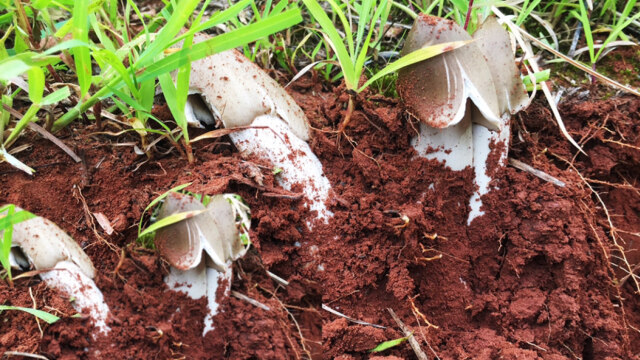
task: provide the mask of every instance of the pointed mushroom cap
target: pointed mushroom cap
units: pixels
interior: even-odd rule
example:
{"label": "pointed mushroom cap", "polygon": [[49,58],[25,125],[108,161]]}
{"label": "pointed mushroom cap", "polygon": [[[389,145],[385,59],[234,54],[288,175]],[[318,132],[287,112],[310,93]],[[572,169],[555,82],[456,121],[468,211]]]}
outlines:
{"label": "pointed mushroom cap", "polygon": [[[22,251],[37,270],[54,268],[60,262],[67,260],[76,264],[87,277],[94,278],[95,274],[95,269],[90,259],[82,249],[73,239],[54,223],[47,219],[40,217],[36,217],[13,225],[12,244],[20,247]],[[16,206],[17,211],[22,210]]]}
{"label": "pointed mushroom cap", "polygon": [[474,33],[473,38],[477,47],[482,53],[486,60],[496,88],[499,111],[501,116],[509,116],[509,113],[514,114],[528,105],[529,101],[529,97],[520,75],[521,75],[516,65],[514,54],[511,47],[511,43],[508,32],[499,24],[495,17],[491,16],[486,19]]}
{"label": "pointed mushroom cap", "polygon": [[[500,128],[498,101],[491,73],[486,70],[488,66],[483,55],[473,42],[460,48],[401,69],[398,74],[397,88],[410,112],[427,125],[438,128],[442,128],[457,124],[465,115],[467,98],[471,99],[484,116],[483,125],[493,129]],[[422,14],[416,20],[406,39],[401,55],[405,55],[425,46],[460,40],[472,40],[468,33],[452,21]]]}
{"label": "pointed mushroom cap", "polygon": [[[202,261],[202,242],[203,234],[215,230],[206,212],[162,228],[157,231],[155,237],[155,243],[161,255],[173,266],[181,270],[187,270],[195,267]],[[190,196],[177,193],[170,193],[165,199],[158,215],[158,220],[173,214],[196,210],[204,210],[205,208],[198,200]]]}
{"label": "pointed mushroom cap", "polygon": [[[190,88],[192,92],[199,93],[208,104],[212,112],[221,119],[226,128],[250,125],[257,116],[268,114],[276,114],[284,120],[296,136],[305,141],[309,139],[309,130],[307,118],[302,110],[291,96],[273,79],[266,74],[262,69],[236,50],[230,50],[193,62],[190,79]],[[208,39],[208,35],[198,33],[194,38],[194,44]]]}
{"label": "pointed mushroom cap", "polygon": [[[214,268],[220,271],[225,271],[228,266],[226,261],[235,259],[244,254],[238,247],[241,243],[235,223],[235,216],[230,204],[220,195],[212,197],[210,204],[207,206],[208,211],[190,218],[159,229],[156,233],[155,243],[161,255],[174,267],[180,270],[187,270],[198,266],[202,261],[202,255],[203,249],[210,259]],[[204,205],[194,197],[177,193],[171,193],[166,198],[157,218],[161,219],[175,213],[205,209]]]}
{"label": "pointed mushroom cap", "polygon": [[[209,204],[207,206],[208,211],[215,223],[219,233],[220,239],[223,243],[224,257],[225,260],[235,260],[244,255],[247,249],[242,243],[239,236],[239,232],[236,223],[235,214],[231,205],[227,199],[222,195],[216,195],[211,197]],[[226,264],[218,264],[217,268],[221,271],[226,268]]]}

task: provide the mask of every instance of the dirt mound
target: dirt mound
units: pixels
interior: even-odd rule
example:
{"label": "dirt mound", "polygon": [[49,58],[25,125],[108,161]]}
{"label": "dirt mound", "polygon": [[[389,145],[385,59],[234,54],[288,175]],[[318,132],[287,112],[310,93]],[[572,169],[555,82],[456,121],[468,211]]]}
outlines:
{"label": "dirt mound", "polygon": [[[46,140],[25,139],[37,144],[19,157],[38,171],[32,179],[0,163],[0,203],[11,202],[58,223],[83,246],[99,270],[97,281],[113,314],[111,335],[93,340],[87,320],[73,318],[70,303],[34,278],[17,280],[14,290],[0,284],[0,304],[34,307],[28,288],[32,286],[36,307],[62,315],[64,320],[39,330],[32,316],[8,311],[0,324],[0,349],[38,353],[53,358],[224,358],[237,359],[330,358],[351,359],[370,358],[368,351],[383,341],[403,336],[386,309],[391,307],[409,328],[430,358],[435,354],[444,359],[471,358],[629,358],[640,351],[640,303],[631,278],[618,288],[612,279],[622,277],[605,211],[575,169],[602,195],[621,242],[629,249],[638,248],[640,225],[640,194],[636,181],[640,167],[640,100],[626,97],[605,100],[573,99],[561,108],[568,130],[582,143],[588,156],[578,155],[561,136],[548,109],[540,102],[513,118],[511,156],[567,183],[562,188],[510,167],[496,170],[495,185],[499,188],[483,198],[486,214],[467,226],[468,200],[473,190],[473,171],[451,172],[436,162],[416,157],[409,144],[417,126],[394,100],[376,97],[360,100],[344,137],[331,132],[343,118],[344,96],[312,84],[293,92],[316,130],[311,144],[334,188],[330,208],[336,216],[327,224],[316,224],[311,233],[303,223],[307,214],[298,200],[264,190],[277,185],[270,165],[244,161],[225,140],[196,146],[193,166],[172,155],[142,163],[131,148],[113,147],[110,139],[92,135],[85,125],[61,138],[85,159],[79,165]],[[189,191],[206,193],[237,192],[251,205],[253,250],[235,265],[232,289],[263,304],[269,311],[232,296],[225,300],[215,322],[216,330],[201,337],[206,303],[167,290],[162,280],[168,268],[153,251],[136,246],[137,223],[148,202],[171,187],[192,181]],[[91,212],[103,213],[118,231],[109,237],[91,223]],[[320,309],[322,304],[353,318],[385,327],[361,326]],[[414,358],[411,348],[405,344],[383,352],[387,357]],[[289,281],[289,286],[280,285],[267,275],[267,270]],[[637,252],[627,252],[630,263],[637,264]],[[262,173],[262,187],[255,178],[255,168]]]}

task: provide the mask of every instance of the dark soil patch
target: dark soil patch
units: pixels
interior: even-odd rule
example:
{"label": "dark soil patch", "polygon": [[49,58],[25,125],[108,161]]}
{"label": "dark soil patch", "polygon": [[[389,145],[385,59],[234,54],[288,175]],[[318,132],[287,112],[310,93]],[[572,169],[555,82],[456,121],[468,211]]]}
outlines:
{"label": "dark soil patch", "polygon": [[[346,132],[351,142],[330,132],[343,119],[345,98],[339,91],[325,92],[319,84],[293,90],[316,130],[311,144],[334,188],[331,223],[316,225],[312,233],[304,226],[307,215],[300,201],[267,196],[253,181],[250,163],[243,161],[227,142],[197,144],[193,166],[174,154],[144,163],[129,147],[112,147],[113,139],[92,135],[90,127],[80,126],[61,137],[86,159],[78,165],[55,146],[30,134],[21,142],[36,144],[18,156],[39,170],[32,179],[0,163],[0,203],[11,202],[58,223],[84,247],[98,269],[97,285],[101,288],[114,316],[109,336],[92,340],[88,321],[69,317],[75,312],[63,296],[45,288],[37,278],[18,280],[14,289],[0,284],[0,303],[33,307],[28,287],[33,287],[36,307],[63,315],[63,321],[44,327],[42,337],[31,315],[4,312],[0,324],[0,349],[38,353],[53,358],[209,358],[252,359],[317,358],[364,359],[379,342],[403,336],[386,310],[391,307],[415,333],[416,338],[431,358],[434,352],[444,359],[474,358],[495,359],[630,358],[640,353],[640,300],[630,280],[618,288],[612,279],[623,276],[603,209],[566,159],[602,194],[632,264],[637,264],[640,238],[631,234],[640,231],[640,194],[637,182],[640,169],[640,100],[629,96],[604,100],[573,99],[561,107],[568,128],[590,156],[578,155],[561,136],[548,109],[539,101],[514,118],[511,156],[567,182],[563,189],[510,167],[498,170],[494,181],[499,188],[483,198],[486,214],[467,227],[468,200],[473,190],[473,171],[451,172],[435,162],[414,157],[409,141],[416,128],[396,101],[374,97],[361,101]],[[232,288],[270,307],[268,312],[232,296],[224,301],[213,332],[201,337],[206,304],[167,290],[162,280],[169,267],[152,251],[136,246],[137,222],[149,200],[172,187],[191,181],[190,191],[205,193],[238,192],[251,205],[253,250],[235,265]],[[96,237],[83,208],[83,197],[90,212],[103,213],[118,231],[109,237],[98,227]],[[387,327],[383,330],[352,323],[321,310],[322,303],[351,317]],[[401,358],[415,357],[405,343],[384,353]],[[277,186],[269,164],[259,164],[267,186]],[[266,269],[291,282],[283,287],[267,276]]]}

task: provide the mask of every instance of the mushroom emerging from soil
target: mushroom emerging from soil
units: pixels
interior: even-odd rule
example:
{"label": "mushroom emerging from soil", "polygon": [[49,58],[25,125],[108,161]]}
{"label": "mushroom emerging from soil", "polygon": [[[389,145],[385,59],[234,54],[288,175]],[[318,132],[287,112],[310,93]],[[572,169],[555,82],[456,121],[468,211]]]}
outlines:
{"label": "mushroom emerging from soil", "polygon": [[[236,50],[229,50],[192,63],[190,80],[190,94],[185,111],[185,115],[191,124],[221,125],[228,129],[243,126],[251,126],[255,128],[234,132],[229,136],[244,158],[255,157],[268,161],[282,170],[277,180],[284,188],[289,190],[300,184],[309,209],[317,212],[317,219],[327,221],[333,214],[325,207],[331,185],[324,175],[321,164],[306,142],[309,138],[309,125],[303,111],[286,91],[260,68]],[[206,40],[206,35],[199,35],[194,38],[194,42]],[[311,221],[306,224],[311,228]]]}
{"label": "mushroom emerging from soil", "polygon": [[231,263],[245,254],[249,246],[247,230],[250,224],[248,220],[249,209],[232,194],[212,196],[206,208],[196,197],[176,193],[172,193],[167,196],[158,214],[158,220],[174,214],[201,209],[202,213],[177,223],[161,228],[156,232],[155,243],[161,255],[171,266],[170,274],[165,278],[165,282],[172,290],[184,292],[192,298],[197,299],[207,296],[209,312],[205,317],[203,335],[213,329],[213,317],[218,313],[219,301],[217,297],[219,285],[224,287],[224,296],[228,295],[232,276]]}
{"label": "mushroom emerging from soil", "polygon": [[401,54],[409,53],[423,46],[459,40],[475,40],[466,46],[410,66],[399,71],[397,88],[410,113],[421,121],[419,135],[412,140],[412,144],[420,156],[443,161],[453,170],[460,170],[473,165],[478,189],[471,199],[468,223],[482,214],[480,197],[489,191],[491,169],[487,169],[487,161],[491,152],[497,152],[500,166],[504,166],[508,151],[510,115],[520,110],[528,104],[529,98],[516,66],[508,34],[492,16],[486,19],[472,37],[452,21],[426,15],[419,15],[409,33]]}
{"label": "mushroom emerging from soil", "polygon": [[101,292],[92,280],[95,276],[96,271],[90,259],[73,239],[54,223],[41,217],[36,217],[14,225],[13,229],[10,262],[12,266],[24,270],[33,268],[43,271],[40,276],[48,286],[63,292],[74,298],[73,307],[80,312],[85,311],[93,319],[95,327],[103,334],[109,333],[110,329],[106,324],[110,312]]}

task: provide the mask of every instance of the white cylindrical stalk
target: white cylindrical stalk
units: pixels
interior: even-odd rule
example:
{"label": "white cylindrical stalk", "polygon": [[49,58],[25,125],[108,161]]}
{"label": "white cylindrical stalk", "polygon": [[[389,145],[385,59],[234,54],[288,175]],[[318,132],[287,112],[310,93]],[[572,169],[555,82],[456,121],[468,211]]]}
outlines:
{"label": "white cylindrical stalk", "polygon": [[97,287],[93,280],[86,275],[75,263],[68,261],[61,261],[55,265],[55,269],[40,274],[40,276],[50,288],[54,288],[67,294],[73,299],[73,306],[77,311],[86,313],[93,319],[95,327],[103,334],[107,334],[110,330],[107,322],[110,311],[108,305],[106,304],[102,293]]}

